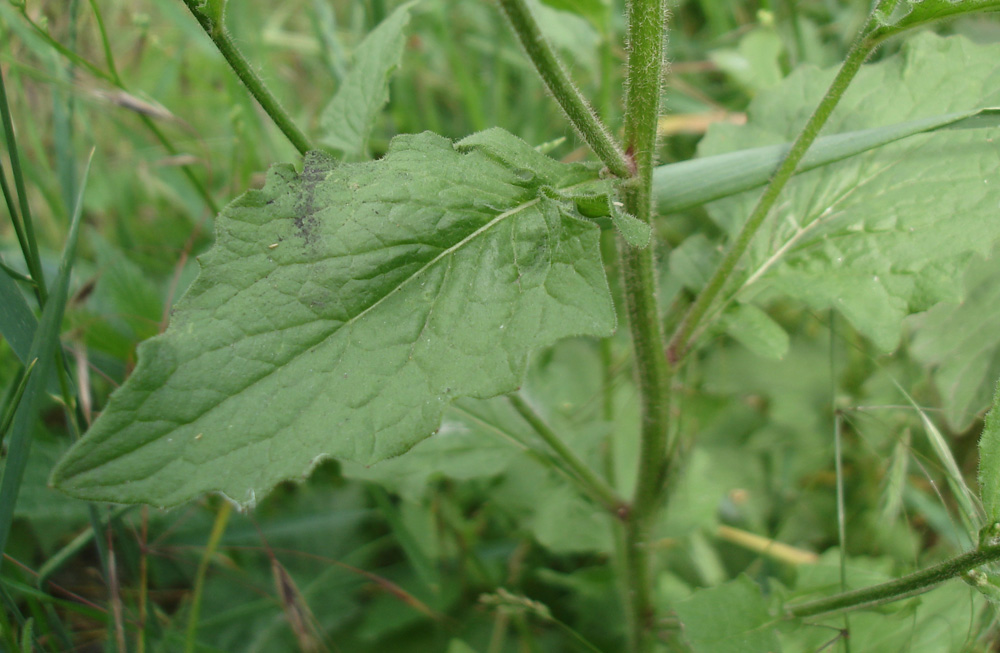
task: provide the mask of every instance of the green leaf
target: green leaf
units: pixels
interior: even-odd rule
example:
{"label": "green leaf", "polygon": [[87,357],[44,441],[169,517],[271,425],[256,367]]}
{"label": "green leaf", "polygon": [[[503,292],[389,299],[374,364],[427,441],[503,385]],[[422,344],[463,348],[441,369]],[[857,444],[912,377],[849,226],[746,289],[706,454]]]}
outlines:
{"label": "green leaf", "polygon": [[[996,177],[996,129],[950,131],[909,139],[800,176],[793,181],[750,249],[740,300],[766,301],[777,294],[796,298],[816,310],[835,308],[878,347],[887,351],[897,346],[904,316],[961,296],[961,276],[973,253],[987,254],[1000,236],[1000,185]],[[1000,105],[1000,46],[977,45],[958,37],[946,39],[923,33],[907,43],[900,55],[862,69],[830,120],[829,129],[842,131],[871,127],[872,123],[911,120],[927,115],[977,113],[976,107]],[[786,140],[802,125],[816,100],[825,92],[833,72],[802,69],[770,92],[759,95],[750,108],[746,128],[714,127],[701,143],[704,154]],[[713,203],[709,213],[728,233],[735,233],[756,202],[757,192]]]}
{"label": "green leaf", "polygon": [[593,26],[599,30],[607,29],[608,10],[609,9],[607,0],[540,0],[543,4],[558,10],[573,13],[587,19]]}
{"label": "green leaf", "polygon": [[539,498],[537,511],[531,523],[531,529],[538,542],[552,552],[560,554],[594,552],[609,553],[613,548],[613,533],[611,520],[606,510],[581,496],[567,483],[560,483],[545,493],[544,500]]}
{"label": "green leaf", "polygon": [[0,304],[5,308],[0,314],[0,334],[10,345],[16,356],[24,365],[29,362],[28,356],[33,336],[37,328],[37,320],[28,305],[23,295],[14,282],[6,272],[0,270]]}
{"label": "green leaf", "polygon": [[970,13],[996,11],[1000,10],[1000,1],[996,0],[902,0],[890,8],[877,13],[876,18],[878,25],[871,36],[877,39],[883,39],[906,30],[940,20]]}
{"label": "green leaf", "polygon": [[[68,297],[69,280],[76,255],[85,184],[81,183],[55,280],[32,339],[27,360],[37,361],[15,410],[0,485],[0,551],[4,550],[10,531],[21,487],[28,464],[33,435],[45,393],[45,385],[56,364],[56,350],[60,343],[60,328]],[[89,172],[91,159],[89,159],[83,176],[84,182]]]}
{"label": "green leaf", "polygon": [[[654,199],[660,214],[679,212],[766,185],[790,148],[790,142],[728,151],[745,139],[727,134],[721,138],[732,139],[724,143],[709,145],[711,138],[701,149],[700,157],[653,168]],[[1000,126],[1000,108],[980,108],[861,130],[845,132],[818,138],[805,156],[797,169],[797,175],[826,166],[910,137],[943,130],[990,128]],[[725,128],[713,126],[713,130],[718,131]],[[712,154],[716,150],[724,153]]]}
{"label": "green leaf", "polygon": [[709,52],[710,58],[721,70],[729,75],[739,84],[752,94],[778,83],[783,77],[780,60],[784,49],[782,39],[773,28],[759,27],[749,32],[740,39],[736,49],[716,49]]}
{"label": "green leaf", "polygon": [[742,575],[736,579],[720,586],[698,591],[688,599],[677,604],[676,611],[684,627],[684,635],[691,645],[695,653],[774,653],[781,650],[772,625],[776,620],[768,613],[765,601],[758,586],[748,576]]}
{"label": "green leaf", "polygon": [[960,304],[942,303],[928,311],[911,319],[914,333],[910,351],[916,359],[931,368],[934,384],[940,394],[945,418],[953,431],[962,432],[971,426],[979,414],[989,406],[995,380],[1000,374],[1000,313],[996,310],[1000,302],[1000,286],[996,282],[1000,273],[1000,255],[988,261],[974,261],[965,275],[966,294]]}
{"label": "green leaf", "polygon": [[687,289],[696,292],[700,291],[707,283],[715,267],[721,259],[721,253],[717,245],[713,244],[704,234],[698,233],[686,239],[670,253],[669,264],[670,273],[676,277]]}
{"label": "green leaf", "polygon": [[980,456],[979,473],[980,496],[986,515],[986,523],[994,523],[1000,520],[1000,382],[998,382],[991,409],[987,415],[979,443],[979,452]]}
{"label": "green leaf", "polygon": [[728,310],[723,317],[723,325],[729,335],[755,353],[766,358],[780,359],[787,353],[789,346],[789,337],[785,330],[772,319],[766,312],[751,304],[738,304],[733,308]]}
{"label": "green leaf", "polygon": [[320,120],[321,142],[325,145],[338,150],[348,157],[362,154],[376,116],[388,100],[389,95],[388,86],[389,80],[401,61],[405,40],[405,29],[410,19],[411,1],[399,6],[360,43],[355,51],[351,70],[344,78],[335,95],[323,111]]}
{"label": "green leaf", "polygon": [[273,167],[263,190],[249,192],[226,208],[217,220],[217,245],[202,258],[202,274],[177,306],[167,332],[140,345],[138,367],[93,426],[53,471],[53,483],[72,495],[110,501],[175,505],[211,490],[246,506],[282,480],[300,477],[326,456],[369,464],[403,453],[437,430],[446,407],[459,396],[485,398],[513,391],[520,384],[529,351],[572,335],[610,335],[616,322],[599,252],[597,226],[579,216],[572,202],[553,199],[542,187],[560,188],[596,177],[592,166],[558,164],[499,128],[456,145],[431,133],[395,138],[382,161],[337,165],[322,154],[310,153],[300,175],[287,165]]}
{"label": "green leaf", "polygon": [[407,454],[369,466],[345,461],[341,467],[344,476],[375,482],[413,502],[419,502],[431,480],[439,476],[457,480],[492,477],[501,474],[520,451],[506,431],[517,416],[504,413],[512,413],[506,400],[496,399],[491,401],[477,402],[470,400],[460,400],[449,408],[442,424],[435,436],[419,443]]}

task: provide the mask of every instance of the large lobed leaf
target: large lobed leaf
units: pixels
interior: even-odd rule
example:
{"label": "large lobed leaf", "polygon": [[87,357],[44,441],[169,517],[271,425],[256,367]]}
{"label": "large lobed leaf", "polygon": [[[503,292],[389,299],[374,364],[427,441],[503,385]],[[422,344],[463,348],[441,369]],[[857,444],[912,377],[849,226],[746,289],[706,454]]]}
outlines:
{"label": "large lobed leaf", "polygon": [[[988,254],[1000,236],[997,129],[949,131],[910,139],[800,176],[793,180],[751,249],[742,301],[762,301],[776,295],[793,296],[817,310],[835,308],[882,350],[892,350],[899,341],[902,319],[909,313],[924,310],[941,301],[960,298],[962,273],[973,253]],[[977,45],[958,37],[946,39],[923,33],[907,43],[900,55],[862,69],[830,120],[826,133],[843,132],[1000,104],[1000,45]],[[810,109],[826,89],[834,72],[801,69],[771,92],[760,95],[750,107],[748,125],[740,128],[724,125],[714,126],[700,148],[703,155],[788,141],[804,123]],[[736,233],[760,193],[752,192],[711,204],[711,217],[728,232]]]}
{"label": "large lobed leaf", "polygon": [[458,396],[491,397],[518,388],[530,350],[572,335],[608,335],[616,321],[598,249],[598,229],[555,191],[594,179],[592,167],[560,164],[541,155],[515,137],[496,128],[456,144],[432,134],[396,137],[383,161],[337,165],[323,154],[308,154],[301,175],[285,164],[273,167],[263,190],[249,192],[226,208],[217,220],[217,244],[202,260],[202,274],[178,304],[167,332],[140,345],[138,367],[85,436],[53,470],[53,483],[72,495],[95,500],[175,505],[207,491],[217,491],[246,506],[282,480],[300,477],[325,456],[368,464],[403,453],[437,429],[446,406]]}

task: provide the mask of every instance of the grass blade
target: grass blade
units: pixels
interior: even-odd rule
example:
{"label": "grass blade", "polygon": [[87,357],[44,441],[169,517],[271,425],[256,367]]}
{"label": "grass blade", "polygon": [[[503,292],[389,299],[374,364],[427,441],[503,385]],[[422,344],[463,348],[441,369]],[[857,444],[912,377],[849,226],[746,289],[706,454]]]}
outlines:
{"label": "grass blade", "polygon": [[10,196],[10,191],[4,178],[3,191],[11,212],[11,219],[17,232],[27,267],[36,283],[36,288],[40,300],[43,304],[47,293],[31,215],[23,173],[21,166],[3,75],[0,73],[0,114],[12,172],[17,193],[20,211],[20,222],[12,209],[13,203]]}
{"label": "grass blade", "polygon": [[[45,384],[53,368],[61,323],[67,299],[70,274],[75,257],[82,209],[83,183],[77,196],[70,227],[52,294],[46,303],[29,351],[29,360],[38,359],[37,367],[28,382],[21,401],[14,415],[8,452],[0,485],[0,551],[4,550],[13,520],[14,511],[31,444],[31,437],[45,392]],[[84,179],[89,171],[93,153],[87,163]]]}
{"label": "grass blade", "polygon": [[37,320],[28,305],[23,295],[11,277],[4,272],[0,272],[0,304],[5,308],[0,314],[0,334],[10,345],[15,354],[24,365],[32,359],[28,358],[33,337],[37,328]]}
{"label": "grass blade", "polygon": [[3,410],[2,418],[0,418],[0,442],[2,442],[13,420],[13,417],[23,395],[32,372],[37,362],[36,358],[28,364],[9,401]]}
{"label": "grass blade", "polygon": [[[788,151],[790,144],[783,144],[749,149],[720,155],[705,157],[657,167],[653,172],[654,201],[661,215],[681,211],[765,185]],[[871,129],[849,132],[818,138],[798,166],[796,174],[800,174],[918,134],[924,134],[945,129],[964,129],[994,127],[1000,124],[1000,109],[984,108],[977,110],[948,114]]]}

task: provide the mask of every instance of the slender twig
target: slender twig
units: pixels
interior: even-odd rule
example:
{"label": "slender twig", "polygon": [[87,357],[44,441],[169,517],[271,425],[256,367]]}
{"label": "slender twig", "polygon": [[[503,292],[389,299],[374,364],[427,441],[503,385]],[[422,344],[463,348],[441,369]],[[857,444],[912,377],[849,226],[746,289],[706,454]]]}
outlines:
{"label": "slender twig", "polygon": [[544,37],[525,0],[499,0],[499,5],[509,21],[517,37],[546,86],[563,110],[573,126],[613,175],[623,178],[632,176],[634,169],[621,149],[611,136],[609,131],[572,81],[552,47]]}
{"label": "slender twig", "polygon": [[518,393],[508,395],[508,400],[517,412],[522,416],[553,451],[570,469],[574,478],[584,491],[598,499],[608,510],[616,514],[623,514],[627,508],[626,503],[610,485],[606,482],[572,450],[565,443],[534,409]]}
{"label": "slender twig", "polygon": [[272,120],[302,155],[313,149],[307,137],[296,125],[240,51],[224,25],[224,12],[225,0],[202,0],[184,0],[186,5],[241,81]]}
{"label": "slender twig", "polygon": [[799,164],[827,121],[846,91],[850,83],[877,44],[869,35],[877,24],[876,15],[890,0],[880,0],[873,12],[851,47],[845,60],[826,93],[793,143],[788,153],[774,174],[747,220],[714,273],[687,312],[671,338],[667,351],[667,357],[673,363],[678,362],[685,354],[690,344],[691,336],[732,275],[737,265]]}

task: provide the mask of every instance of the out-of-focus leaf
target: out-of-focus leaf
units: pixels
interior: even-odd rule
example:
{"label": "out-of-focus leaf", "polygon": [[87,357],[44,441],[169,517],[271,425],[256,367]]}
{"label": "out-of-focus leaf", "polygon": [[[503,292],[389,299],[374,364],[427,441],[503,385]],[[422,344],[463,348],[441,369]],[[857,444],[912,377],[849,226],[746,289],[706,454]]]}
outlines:
{"label": "out-of-focus leaf", "polygon": [[[753,297],[762,301],[779,294],[799,299],[815,310],[836,308],[881,350],[892,350],[898,342],[905,315],[960,296],[962,275],[974,253],[987,254],[1000,236],[1000,186],[995,129],[946,131],[900,142],[795,178],[751,247],[742,298]],[[907,43],[900,55],[862,69],[827,124],[830,131],[844,131],[935,115],[977,113],[976,107],[1000,105],[1000,45],[977,45],[959,37],[944,38],[922,33]],[[824,93],[834,72],[802,69],[770,91],[759,95],[749,110],[747,126],[715,125],[701,144],[704,155],[788,139],[802,126],[814,101]],[[723,229],[735,234],[757,200],[757,193],[749,193],[711,204],[710,214]]]}
{"label": "out-of-focus leaf", "polygon": [[1000,374],[1000,287],[1000,255],[986,261],[974,260],[965,276],[965,295],[960,304],[943,303],[920,315],[913,316],[910,322],[914,334],[910,351],[917,360],[931,367],[934,384],[941,396],[944,415],[949,426],[957,433],[968,429],[979,414],[989,406],[994,383]]}
{"label": "out-of-focus leaf", "polygon": [[759,587],[747,576],[742,575],[736,579],[716,587],[697,591],[688,599],[677,604],[676,611],[684,627],[684,635],[696,653],[775,653],[781,649],[772,625],[777,622],[769,613]]}
{"label": "out-of-focus leaf", "polygon": [[733,308],[727,311],[723,317],[723,326],[729,335],[755,353],[766,358],[782,358],[789,349],[789,337],[783,328],[779,325],[765,312],[753,304],[738,304]]}
{"label": "out-of-focus leaf", "polygon": [[608,16],[608,4],[607,0],[541,0],[542,3],[555,9],[576,14],[585,18],[593,24],[596,29],[606,29],[605,23]]}
{"label": "out-of-focus leaf", "polygon": [[876,17],[879,24],[872,36],[876,38],[886,38],[903,31],[939,20],[956,17],[963,14],[983,12],[1000,11],[1000,1],[996,0],[905,0],[896,3],[887,11],[880,12]]}
{"label": "out-of-focus leaf", "polygon": [[351,70],[343,79],[335,95],[323,111],[320,120],[321,135],[320,140],[325,145],[338,150],[348,156],[356,156],[363,152],[376,116],[388,100],[388,83],[402,57],[405,40],[405,29],[410,19],[411,1],[400,6],[364,38],[355,51]]}
{"label": "out-of-focus leaf", "polygon": [[782,78],[780,59],[783,49],[782,39],[774,29],[761,27],[755,29],[743,36],[736,49],[718,49],[710,51],[710,58],[721,69],[752,94],[778,83]]}

